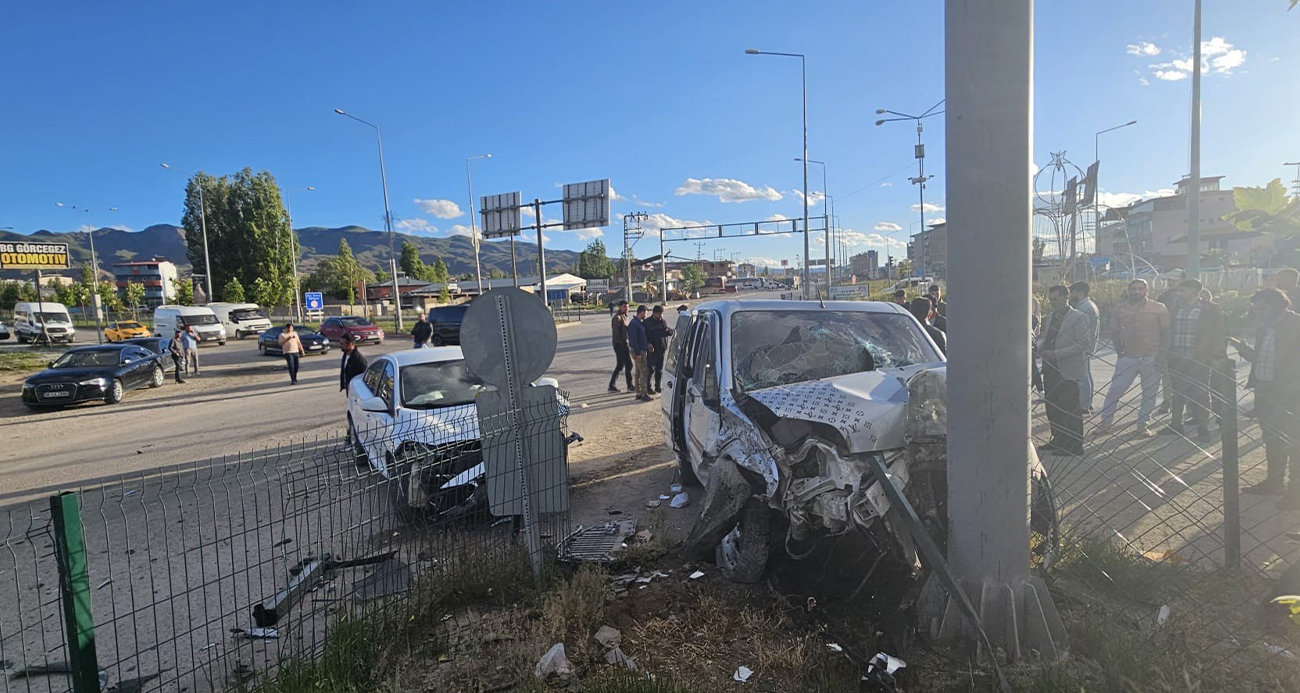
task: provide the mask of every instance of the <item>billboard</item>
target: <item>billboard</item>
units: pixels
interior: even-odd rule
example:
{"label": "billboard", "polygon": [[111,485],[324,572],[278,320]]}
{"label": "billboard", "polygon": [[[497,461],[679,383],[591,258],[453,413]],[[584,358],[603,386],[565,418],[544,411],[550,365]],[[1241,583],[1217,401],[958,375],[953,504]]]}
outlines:
{"label": "billboard", "polygon": [[68,244],[62,243],[0,242],[0,269],[13,270],[65,269],[70,267]]}
{"label": "billboard", "polygon": [[587,228],[609,226],[610,206],[609,201],[610,179],[597,180],[564,185],[563,222],[565,230],[574,230]]}
{"label": "billboard", "polygon": [[520,234],[521,225],[520,192],[514,192],[501,194],[482,196],[480,210],[482,218],[482,231],[485,238],[507,237]]}

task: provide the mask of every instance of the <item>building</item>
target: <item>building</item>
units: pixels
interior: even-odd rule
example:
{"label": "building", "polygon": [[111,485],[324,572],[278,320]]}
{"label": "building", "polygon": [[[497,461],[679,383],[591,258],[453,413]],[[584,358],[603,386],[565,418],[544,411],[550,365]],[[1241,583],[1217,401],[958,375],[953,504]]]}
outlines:
{"label": "building", "polygon": [[757,267],[753,264],[749,263],[740,263],[735,267],[736,275],[739,278],[757,277],[758,275]]}
{"label": "building", "polygon": [[154,258],[150,260],[115,263],[113,267],[114,283],[120,294],[124,292],[129,284],[137,283],[145,285],[145,305],[156,306],[171,303],[176,297],[176,289],[174,283],[178,277],[177,268],[173,263],[161,258]]}
{"label": "building", "polygon": [[947,240],[946,223],[938,223],[930,226],[924,231],[914,235],[908,245],[908,260],[912,267],[912,274],[939,279],[946,279],[947,249]]}
{"label": "building", "polygon": [[875,278],[880,269],[878,251],[874,250],[868,250],[868,251],[854,255],[850,257],[850,269],[852,274],[860,279],[866,279]]}

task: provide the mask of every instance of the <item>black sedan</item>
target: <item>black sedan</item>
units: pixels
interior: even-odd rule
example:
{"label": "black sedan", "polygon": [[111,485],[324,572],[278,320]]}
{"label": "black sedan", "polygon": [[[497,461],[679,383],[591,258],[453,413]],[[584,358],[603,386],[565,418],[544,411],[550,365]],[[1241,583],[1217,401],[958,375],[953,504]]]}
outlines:
{"label": "black sedan", "polygon": [[158,388],[165,382],[164,370],[157,355],[138,345],[118,343],[74,348],[65,353],[52,363],[48,369],[26,379],[22,391],[22,402],[33,409],[90,401],[103,401],[109,404],[119,403],[127,390],[143,386]]}
{"label": "black sedan", "polygon": [[[305,326],[295,325],[295,332],[297,333],[307,355],[318,354],[325,354],[329,352],[329,340],[323,335]],[[283,355],[278,339],[285,328],[282,326],[276,326],[261,333],[258,338],[258,350],[263,355]]]}
{"label": "black sedan", "polygon": [[176,367],[176,363],[169,350],[171,339],[166,337],[138,337],[122,340],[122,344],[133,344],[144,348],[154,354],[158,355],[160,363],[166,373],[172,373]]}

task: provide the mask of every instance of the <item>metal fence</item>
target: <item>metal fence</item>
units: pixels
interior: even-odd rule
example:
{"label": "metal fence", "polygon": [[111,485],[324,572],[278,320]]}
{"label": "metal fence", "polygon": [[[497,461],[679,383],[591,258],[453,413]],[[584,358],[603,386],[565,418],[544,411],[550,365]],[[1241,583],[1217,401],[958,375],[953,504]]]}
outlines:
{"label": "metal fence", "polygon": [[[0,510],[0,689],[18,691],[179,690],[198,692],[256,685],[289,660],[319,656],[339,621],[388,612],[415,617],[410,605],[419,585],[458,574],[469,563],[514,571],[526,578],[554,559],[559,541],[568,535],[565,398],[480,421],[473,407],[450,408],[419,425],[355,426],[346,434],[203,461],[155,474],[142,473]],[[546,464],[521,467],[512,452],[530,446]],[[449,613],[440,627],[451,633],[462,621]]]}

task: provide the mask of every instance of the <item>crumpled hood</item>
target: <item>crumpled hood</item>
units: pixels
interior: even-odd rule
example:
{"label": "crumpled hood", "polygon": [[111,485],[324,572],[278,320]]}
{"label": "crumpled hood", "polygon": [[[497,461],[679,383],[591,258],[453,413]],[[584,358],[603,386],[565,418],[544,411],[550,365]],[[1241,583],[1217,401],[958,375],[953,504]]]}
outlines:
{"label": "crumpled hood", "polygon": [[746,393],[781,418],[806,420],[827,424],[837,429],[849,444],[850,452],[857,453],[894,449],[905,446],[905,437],[909,379],[917,373],[928,368],[943,368],[942,364],[926,364],[906,367],[862,372],[825,379],[772,387]]}

